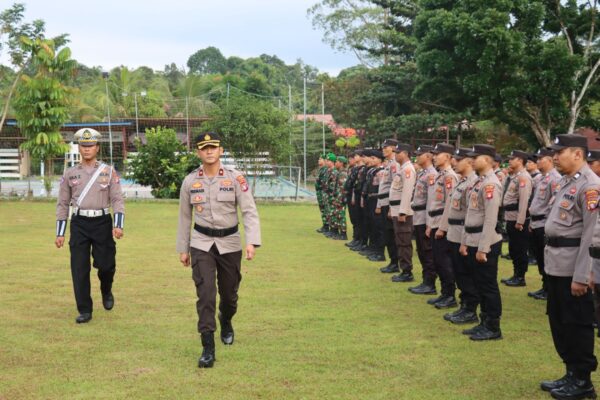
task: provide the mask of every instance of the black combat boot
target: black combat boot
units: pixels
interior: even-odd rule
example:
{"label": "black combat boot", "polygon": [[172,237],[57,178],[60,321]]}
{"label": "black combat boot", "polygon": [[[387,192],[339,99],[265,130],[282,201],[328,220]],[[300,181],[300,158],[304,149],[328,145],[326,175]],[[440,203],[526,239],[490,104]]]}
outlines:
{"label": "black combat boot", "polygon": [[487,317],[486,313],[482,312],[480,314],[480,320],[479,324],[471,328],[463,330],[462,334],[470,336],[478,332],[484,328],[484,324]]}
{"label": "black combat boot", "polygon": [[578,399],[596,399],[596,394],[595,389],[591,381],[589,374],[585,378],[581,379],[574,374],[567,382],[567,383],[559,388],[551,390],[550,394],[555,399],[573,400]]}
{"label": "black combat boot", "polygon": [[434,304],[435,308],[440,309],[450,308],[458,306],[456,300],[454,296],[448,296],[450,295],[442,297],[444,298]]}
{"label": "black combat boot", "polygon": [[431,295],[433,295],[438,294],[434,285],[423,282],[423,283],[415,287],[408,288],[409,291],[414,294]]}
{"label": "black combat boot", "polygon": [[537,290],[538,291],[528,292],[528,296],[530,297],[534,297],[545,291],[542,287],[541,289]]}
{"label": "black combat boot", "polygon": [[487,318],[484,324],[482,329],[475,333],[470,335],[470,339],[476,341],[497,340],[502,338],[500,327],[500,320],[498,319]]}
{"label": "black combat boot", "polygon": [[556,380],[548,381],[541,381],[540,386],[541,390],[549,392],[553,390],[558,389],[566,385],[573,377],[573,372],[571,371],[567,371],[567,373],[562,377]]}
{"label": "black combat boot", "polygon": [[414,281],[414,277],[412,273],[404,271],[398,275],[396,275],[392,276],[391,281],[394,282],[412,282]]}
{"label": "black combat boot", "polygon": [[384,252],[375,252],[370,255],[366,257],[369,261],[380,262],[384,262],[386,259],[384,254],[382,253]]}
{"label": "black combat boot", "polygon": [[452,312],[444,314],[443,319],[447,321],[451,321],[451,319],[455,317],[460,315],[466,311],[464,304],[460,304],[460,307],[456,310]]}
{"label": "black combat boot", "polygon": [[202,332],[201,335],[201,342],[203,347],[203,351],[201,356],[198,361],[198,368],[212,368],[216,359],[215,355],[215,351],[214,332]]}
{"label": "black combat boot", "polygon": [[455,316],[450,319],[450,322],[454,324],[461,324],[474,323],[478,322],[478,318],[476,312],[472,311],[468,309],[464,309],[463,313],[460,314]]}
{"label": "black combat boot", "polygon": [[233,327],[231,323],[231,318],[224,318],[221,312],[218,316],[220,324],[220,336],[221,340],[224,345],[232,345],[234,341],[234,331]]}
{"label": "black combat boot", "polygon": [[427,304],[431,305],[435,305],[438,302],[444,300],[445,296],[443,295],[441,295],[435,298],[432,298],[427,300]]}
{"label": "black combat boot", "polygon": [[328,230],[328,226],[327,225],[323,225],[322,227],[317,229],[316,232],[321,233],[323,233]]}
{"label": "black combat boot", "polygon": [[524,277],[517,277],[515,276],[514,278],[507,280],[504,284],[509,287],[521,287],[526,286],[526,282]]}
{"label": "black combat boot", "polygon": [[359,242],[355,239],[354,239],[350,242],[345,243],[345,246],[350,248],[356,246]]}
{"label": "black combat boot", "polygon": [[337,240],[345,240],[349,239],[347,237],[347,233],[345,232],[341,232],[337,235],[338,236],[334,238]]}
{"label": "black combat boot", "polygon": [[107,310],[111,310],[114,306],[114,297],[111,291],[107,292],[109,293],[102,293],[102,299],[103,307]]}

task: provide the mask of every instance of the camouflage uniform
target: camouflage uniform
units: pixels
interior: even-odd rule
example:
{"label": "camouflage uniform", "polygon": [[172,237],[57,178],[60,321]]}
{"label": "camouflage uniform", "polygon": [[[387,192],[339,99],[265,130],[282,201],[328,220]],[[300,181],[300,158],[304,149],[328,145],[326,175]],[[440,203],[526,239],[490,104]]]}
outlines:
{"label": "camouflage uniform", "polygon": [[332,211],[331,215],[332,225],[332,230],[342,234],[346,234],[346,196],[345,183],[348,175],[345,168],[340,170],[336,170],[336,178],[334,190],[332,198]]}
{"label": "camouflage uniform", "polygon": [[321,219],[324,227],[327,223],[325,212],[324,197],[323,195],[325,179],[328,168],[325,166],[319,168],[315,185],[317,200],[321,216]]}

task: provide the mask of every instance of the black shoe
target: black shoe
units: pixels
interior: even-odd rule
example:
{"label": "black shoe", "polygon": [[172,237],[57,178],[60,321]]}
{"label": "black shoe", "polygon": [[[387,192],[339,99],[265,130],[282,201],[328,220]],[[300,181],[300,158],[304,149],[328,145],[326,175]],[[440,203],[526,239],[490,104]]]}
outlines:
{"label": "black shoe", "polygon": [[374,254],[375,251],[372,249],[367,247],[367,248],[360,250],[359,249],[359,254],[363,256],[369,256],[373,254]]}
{"label": "black shoe", "polygon": [[534,297],[539,294],[545,291],[544,290],[543,288],[542,288],[538,290],[533,292],[528,292],[528,296],[530,297]]}
{"label": "black shoe", "polygon": [[89,322],[92,318],[92,313],[82,313],[77,317],[76,318],[76,323],[80,324]]}
{"label": "black shoe", "polygon": [[597,396],[593,385],[590,379],[583,380],[572,378],[563,386],[559,388],[555,389],[550,392],[551,396],[555,399],[567,399],[571,400],[578,399],[595,399]]}
{"label": "black shoe", "polygon": [[502,336],[499,323],[499,319],[493,319],[487,318],[484,323],[482,329],[475,333],[470,335],[470,339],[474,341],[478,341],[497,340],[502,339]]}
{"label": "black shoe", "polygon": [[461,306],[459,309],[449,313],[444,314],[443,319],[447,321],[451,321],[451,319],[456,317],[467,311],[462,305]]}
{"label": "black shoe", "polygon": [[504,259],[511,260],[511,258],[510,254],[504,254],[500,256],[500,257]]}
{"label": "black shoe", "polygon": [[380,267],[380,272],[383,273],[392,273],[399,272],[399,268],[397,264],[395,263],[391,263],[386,266],[381,268]]}
{"label": "black shoe", "polygon": [[442,300],[439,301],[434,304],[435,308],[440,309],[450,308],[458,306],[456,300],[454,296],[444,296]]}
{"label": "black shoe", "polygon": [[486,317],[485,313],[481,312],[483,313],[480,313],[480,323],[477,325],[471,328],[463,330],[461,334],[467,335],[469,336],[478,332],[483,329],[483,327]]}
{"label": "black shoe", "polygon": [[427,284],[424,283],[416,287],[412,287],[408,289],[411,293],[416,294],[429,295],[433,295],[437,294],[437,292],[434,286],[431,286]]}
{"label": "black shoe", "polygon": [[503,278],[499,281],[504,284],[508,281],[515,279],[516,278],[514,275],[508,278]]}
{"label": "black shoe", "polygon": [[203,347],[203,351],[201,356],[198,361],[198,368],[212,368],[216,359],[215,355],[215,351],[214,332],[202,332],[201,335],[201,342]]}
{"label": "black shoe", "polygon": [[112,309],[114,306],[114,297],[112,293],[113,292],[110,292],[106,294],[102,294],[102,300],[103,306],[105,310],[112,310]]}
{"label": "black shoe", "polygon": [[466,310],[464,310],[466,311],[450,319],[450,322],[457,325],[470,323],[474,323],[478,322],[478,318],[476,313],[472,311]]}
{"label": "black shoe", "polygon": [[218,316],[220,324],[220,336],[221,340],[224,345],[232,345],[234,341],[234,332],[233,327],[231,323],[231,319],[225,319],[220,312]]}
{"label": "black shoe", "polygon": [[534,295],[534,299],[538,300],[542,300],[543,301],[547,300],[547,293],[546,291],[542,291],[542,292],[535,296]]}
{"label": "black shoe", "polygon": [[568,383],[573,378],[573,374],[571,371],[567,371],[566,375],[556,380],[550,381],[541,381],[540,386],[541,390],[545,391],[550,392],[553,390],[558,389],[562,387]]}
{"label": "black shoe", "polygon": [[505,282],[504,282],[506,286],[511,287],[522,287],[526,286],[526,282],[524,277],[515,277],[512,279],[508,280]]}
{"label": "black shoe", "polygon": [[444,300],[445,296],[443,295],[441,295],[435,298],[432,298],[427,300],[427,304],[431,305],[435,305],[438,302]]}
{"label": "black shoe", "polygon": [[359,242],[355,239],[354,238],[351,242],[345,243],[345,246],[351,248],[349,247],[353,247],[356,246]]}
{"label": "black shoe", "polygon": [[316,232],[319,233],[323,233],[328,230],[328,227],[325,225],[324,225],[320,228],[316,229]]}
{"label": "black shoe", "polygon": [[535,258],[531,258],[528,260],[528,264],[531,265],[537,265],[537,260]]}
{"label": "black shoe", "polygon": [[348,240],[347,235],[347,233],[346,232],[342,232],[338,234],[334,239],[339,240]]}
{"label": "black shoe", "polygon": [[368,260],[376,262],[381,262],[386,261],[386,259],[384,255],[379,253],[374,253],[373,255],[367,256]]}
{"label": "black shoe", "polygon": [[408,282],[412,282],[414,281],[414,277],[412,273],[408,272],[403,272],[400,274],[391,277],[392,282],[401,283]]}

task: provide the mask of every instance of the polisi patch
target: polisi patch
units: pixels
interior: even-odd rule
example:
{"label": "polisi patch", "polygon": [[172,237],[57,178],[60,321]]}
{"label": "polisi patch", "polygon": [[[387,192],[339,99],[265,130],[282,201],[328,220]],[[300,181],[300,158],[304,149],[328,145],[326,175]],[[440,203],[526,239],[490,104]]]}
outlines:
{"label": "polisi patch", "polygon": [[493,199],[495,187],[491,183],[490,185],[486,185],[484,189],[485,193],[485,198],[489,200],[489,199]]}
{"label": "polisi patch", "polygon": [[240,175],[236,177],[236,179],[238,182],[240,186],[242,191],[244,192],[248,191],[249,188],[246,180],[243,175]]}
{"label": "polisi patch", "polygon": [[598,190],[594,189],[593,189],[585,191],[585,195],[586,203],[586,207],[588,211],[592,211],[596,210],[598,206],[599,196]]}

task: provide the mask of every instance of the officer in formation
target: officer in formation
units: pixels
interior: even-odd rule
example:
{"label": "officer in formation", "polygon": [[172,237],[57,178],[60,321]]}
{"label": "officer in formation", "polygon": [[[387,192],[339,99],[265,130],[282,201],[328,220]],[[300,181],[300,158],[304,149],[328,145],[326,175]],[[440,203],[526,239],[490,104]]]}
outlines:
{"label": "officer in formation", "polygon": [[317,230],[318,234],[328,230],[324,199],[323,196],[324,187],[328,170],[326,163],[326,155],[322,154],[318,160],[318,167],[317,177],[315,183],[315,187],[316,195],[321,217],[322,223],[322,227]]}
{"label": "officer in formation", "polygon": [[[344,156],[337,156],[331,152],[322,157],[324,166],[319,168],[316,187],[321,191],[319,208],[320,208],[323,226],[316,231],[323,234],[327,237],[336,240],[347,240],[346,207],[348,204],[348,159]],[[354,214],[351,210],[351,219]],[[356,162],[353,158],[352,163]]]}
{"label": "officer in formation", "polygon": [[[76,323],[87,323],[92,319],[93,303],[90,291],[90,255],[93,259],[93,265],[98,271],[103,307],[107,310],[111,310],[115,304],[112,289],[116,266],[116,245],[113,238],[119,239],[123,237],[124,219],[124,204],[119,176],[114,167],[98,160],[97,156],[100,149],[101,134],[93,129],[85,128],[77,131],[74,137],[78,143],[81,162],[77,165],[67,169],[61,179],[56,210],[56,235],[55,244],[57,248],[64,247],[67,219],[71,218],[69,243],[71,272],[76,303],[79,314],[76,319]],[[114,214],[114,222],[110,212],[110,207]]]}
{"label": "officer in formation", "polygon": [[232,345],[234,341],[233,317],[236,313],[241,275],[242,244],[238,227],[238,209],[240,209],[244,223],[246,260],[253,260],[255,253],[255,249],[261,245],[261,238],[259,218],[256,206],[246,178],[239,170],[221,164],[220,159],[224,150],[221,143],[221,136],[215,133],[206,133],[198,136],[195,141],[198,155],[203,165],[189,174],[183,181],[180,193],[179,216],[179,225],[176,246],[182,266],[192,266],[192,277],[195,284],[197,297],[198,328],[203,349],[202,354],[198,361],[198,368],[211,368],[215,361],[216,300],[217,290],[220,296],[219,307],[220,337],[223,345]]}

